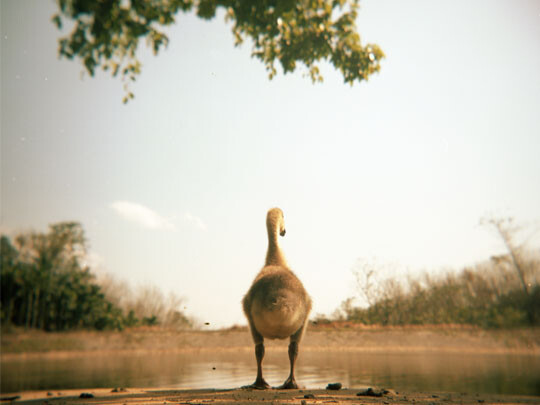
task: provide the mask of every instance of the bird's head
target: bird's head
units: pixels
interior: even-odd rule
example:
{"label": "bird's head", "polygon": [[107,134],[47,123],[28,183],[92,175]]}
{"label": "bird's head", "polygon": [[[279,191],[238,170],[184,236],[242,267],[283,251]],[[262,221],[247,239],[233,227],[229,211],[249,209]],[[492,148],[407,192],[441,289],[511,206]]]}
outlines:
{"label": "bird's head", "polygon": [[276,207],[269,210],[267,216],[267,227],[269,231],[273,231],[277,230],[281,236],[284,236],[286,232],[284,221],[284,217],[282,209]]}

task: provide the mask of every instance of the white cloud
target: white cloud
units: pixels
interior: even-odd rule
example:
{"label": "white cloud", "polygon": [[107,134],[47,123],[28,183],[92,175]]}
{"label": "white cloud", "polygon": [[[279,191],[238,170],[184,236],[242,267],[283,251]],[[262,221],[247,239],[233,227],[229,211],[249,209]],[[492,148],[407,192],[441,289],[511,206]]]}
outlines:
{"label": "white cloud", "polygon": [[176,230],[175,225],[168,219],[163,217],[151,209],[143,205],[127,201],[116,201],[111,204],[111,206],[119,215],[128,220],[150,229],[167,230],[172,231]]}
{"label": "white cloud", "polygon": [[188,222],[192,224],[202,231],[206,231],[207,227],[205,223],[199,217],[195,216],[188,212],[184,214],[184,219]]}

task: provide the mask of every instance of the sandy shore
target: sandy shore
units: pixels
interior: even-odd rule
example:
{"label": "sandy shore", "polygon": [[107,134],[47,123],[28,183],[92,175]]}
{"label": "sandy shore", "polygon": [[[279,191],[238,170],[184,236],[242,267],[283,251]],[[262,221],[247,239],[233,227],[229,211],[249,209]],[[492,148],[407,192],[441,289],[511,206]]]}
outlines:
{"label": "sandy shore", "polygon": [[[370,327],[333,325],[331,326],[310,326],[301,346],[301,351],[348,351],[371,352],[412,352],[507,353],[540,355],[540,328],[506,330],[483,330],[478,328],[445,326],[395,327]],[[169,352],[240,351],[253,352],[253,344],[248,329],[239,328],[213,331],[171,331],[155,329],[138,329],[120,332],[73,332],[63,333],[27,332],[2,334],[1,345],[1,360],[31,356],[68,356],[93,354],[97,352]],[[266,341],[267,349],[271,351],[286,351],[288,341]]]}
{"label": "sandy shore", "polygon": [[[129,405],[148,404],[187,404],[191,405],[226,404],[296,404],[300,405],[323,404],[410,404],[429,404],[536,404],[540,403],[540,397],[523,396],[457,393],[414,393],[389,391],[381,396],[374,396],[366,395],[366,389],[343,389],[336,391],[321,389],[297,390],[264,390],[266,391],[240,389],[222,390],[205,389],[199,390],[131,389],[121,392],[114,392],[110,389],[95,389],[91,390],[70,390],[59,393],[42,391],[21,393],[12,403],[17,404],[85,404]],[[380,390],[374,389],[374,394],[380,394]],[[2,403],[9,403],[12,401],[2,401]]]}

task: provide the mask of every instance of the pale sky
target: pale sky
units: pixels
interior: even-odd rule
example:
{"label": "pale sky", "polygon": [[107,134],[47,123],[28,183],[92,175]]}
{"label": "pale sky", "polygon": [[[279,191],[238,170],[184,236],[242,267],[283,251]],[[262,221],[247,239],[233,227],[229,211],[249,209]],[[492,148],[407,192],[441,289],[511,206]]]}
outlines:
{"label": "pale sky", "polygon": [[124,106],[122,83],[100,72],[95,78],[81,77],[82,67],[78,62],[57,59],[58,32],[51,22],[55,2],[43,0],[1,0],[1,227],[4,232],[33,229],[43,231],[53,222],[73,220],[83,223],[95,266],[134,286],[151,283],[185,297],[188,313],[214,326],[245,324],[240,302],[264,260],[266,245],[265,214],[271,206],[282,207],[288,233],[281,240],[286,257],[314,300],[314,313],[330,313],[355,292],[352,270],[358,258],[389,264],[391,276],[458,269],[504,251],[492,233],[477,225],[481,217],[492,214],[516,217],[517,222],[538,224],[540,215],[540,0],[362,1],[358,24],[363,43],[378,43],[386,54],[379,74],[350,88],[330,66],[323,64],[324,84],[313,85],[302,70],[268,80],[263,64],[250,57],[250,43],[235,49],[231,32],[221,15],[209,22],[181,14],[169,32],[170,46],[156,57],[141,44],[142,73],[133,87],[136,99]]}

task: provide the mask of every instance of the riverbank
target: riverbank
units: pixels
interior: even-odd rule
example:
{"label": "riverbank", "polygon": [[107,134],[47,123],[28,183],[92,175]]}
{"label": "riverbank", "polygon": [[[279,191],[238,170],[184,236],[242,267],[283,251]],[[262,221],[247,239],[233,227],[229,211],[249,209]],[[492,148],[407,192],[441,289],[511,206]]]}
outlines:
{"label": "riverbank", "polygon": [[[301,345],[301,351],[353,351],[370,353],[389,352],[496,353],[535,354],[540,355],[540,328],[501,330],[484,330],[479,328],[458,326],[374,327],[347,324],[311,325]],[[109,331],[103,332],[86,331],[55,333],[49,333],[37,331],[2,333],[1,346],[1,360],[23,357],[59,357],[89,355],[99,352],[158,352],[253,351],[253,346],[250,335],[246,328],[234,328],[222,330],[194,331],[178,331],[153,328],[139,328],[118,332]],[[267,341],[267,351],[286,351],[288,341]]]}
{"label": "riverbank", "polygon": [[333,391],[322,389],[298,390],[246,390],[242,389],[222,390],[204,389],[200,390],[132,389],[124,390],[112,389],[96,389],[92,390],[71,390],[58,393],[40,391],[17,394],[18,398],[12,403],[21,404],[49,405],[58,404],[106,404],[110,405],[169,404],[233,404],[237,405],[248,404],[260,405],[277,404],[294,404],[301,405],[341,403],[346,404],[386,404],[419,405],[446,404],[450,405],[465,404],[539,404],[540,398],[532,396],[502,395],[459,393],[424,392],[420,393],[396,392],[392,390],[344,389]]}
{"label": "riverbank", "polygon": [[[447,404],[470,403],[540,403],[540,398],[514,395],[518,393],[536,393],[535,389],[521,390],[515,378],[525,370],[534,373],[540,353],[540,329],[492,330],[456,326],[434,327],[368,327],[344,324],[312,325],[301,346],[300,370],[301,380],[309,389],[289,391],[216,390],[210,387],[237,387],[250,381],[254,373],[253,346],[249,332],[244,328],[210,331],[170,331],[152,328],[141,328],[119,332],[79,332],[57,333],[32,332],[2,333],[1,356],[3,371],[27,375],[35,370],[70,370],[78,377],[72,387],[122,385],[128,389],[112,392],[112,388],[84,388],[43,391],[3,392],[2,396],[18,397],[17,402],[45,403],[132,404],[174,403],[193,404],[224,403],[276,403],[305,405],[327,403]],[[336,391],[323,390],[327,383],[340,381],[353,387],[361,387],[375,375],[387,372],[388,367],[401,377],[404,373],[413,377],[412,383],[388,379],[389,388],[415,387],[416,392],[389,394],[383,397],[357,396],[360,388]],[[434,385],[416,385],[416,380],[423,380],[433,373],[440,373],[439,365],[443,363],[445,378],[468,379],[475,376],[476,364],[481,364],[482,374],[494,373],[499,380],[497,387],[483,392],[506,392],[513,395],[478,394],[478,386],[459,387],[438,383]],[[265,365],[272,382],[281,380],[288,367],[286,357],[287,341],[268,341]],[[143,371],[141,378],[160,375],[171,375],[187,388],[203,387],[208,389],[166,389],[168,383],[163,380],[145,382],[128,374],[139,368]],[[199,368],[188,370],[184,376],[177,364],[199,364]],[[514,365],[501,374],[497,366],[501,362]],[[302,369],[302,364],[326,372],[310,374],[309,368]],[[39,382],[44,387],[57,385],[57,373],[51,383]],[[454,391],[459,393],[430,392],[433,387],[442,390]],[[140,384],[153,385],[152,389],[135,389]],[[6,381],[5,387],[11,391],[24,388],[15,388]],[[518,363],[507,363],[510,358],[518,359]],[[534,384],[534,380],[526,378],[526,384]],[[78,398],[83,393],[92,394],[84,398]],[[118,363],[127,365],[123,368],[116,368]],[[100,376],[98,382],[93,381],[94,375]]]}

